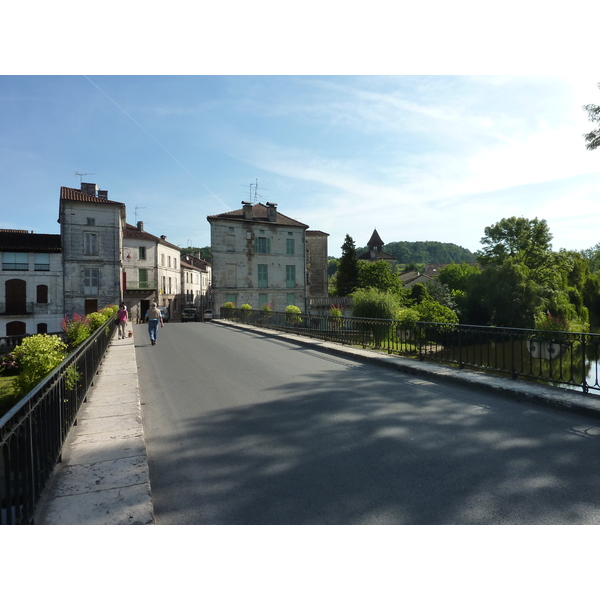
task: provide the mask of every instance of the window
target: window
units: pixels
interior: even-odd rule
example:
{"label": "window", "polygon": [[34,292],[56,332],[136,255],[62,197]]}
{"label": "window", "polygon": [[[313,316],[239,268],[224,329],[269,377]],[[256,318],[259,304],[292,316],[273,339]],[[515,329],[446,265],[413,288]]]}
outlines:
{"label": "window", "polygon": [[286,297],[286,302],[287,306],[294,305],[295,305],[295,295],[293,294],[288,293]]}
{"label": "window", "polygon": [[232,302],[234,305],[235,306],[237,302],[237,294],[227,294],[226,297],[226,302]]}
{"label": "window", "polygon": [[145,260],[146,258],[146,247],[142,247],[139,247],[139,259],[141,260]]}
{"label": "window", "polygon": [[291,255],[295,254],[295,241],[293,238],[289,238],[287,239],[286,240],[286,254]]}
{"label": "window", "polygon": [[164,266],[165,264],[165,257],[164,253],[161,253],[161,266]]}
{"label": "window", "polygon": [[29,254],[24,252],[2,252],[2,266],[3,270],[29,270]]}
{"label": "window", "polygon": [[171,294],[172,284],[172,278],[170,277],[168,277],[168,284],[167,293],[170,294]]}
{"label": "window", "polygon": [[169,255],[167,257],[168,265],[169,269],[171,266],[171,256]]}
{"label": "window", "polygon": [[38,323],[37,326],[37,333],[40,334],[47,334],[48,332],[48,327],[47,323]]}
{"label": "window", "polygon": [[147,283],[147,269],[138,269],[138,275],[139,287],[142,289],[146,287]]}
{"label": "window", "polygon": [[296,269],[295,265],[286,265],[286,288],[292,288],[296,287]]}
{"label": "window", "polygon": [[255,240],[255,251],[258,253],[270,253],[270,238],[262,237],[256,237]]}
{"label": "window", "polygon": [[98,294],[99,284],[99,270],[96,268],[84,268],[84,294],[91,295]]}
{"label": "window", "polygon": [[36,288],[36,303],[41,304],[48,304],[48,285],[38,285]]}
{"label": "window", "polygon": [[89,226],[95,226],[95,218],[87,217],[86,220],[86,225]]}
{"label": "window", "polygon": [[258,295],[258,299],[259,307],[261,308],[266,304],[268,303],[268,298],[267,294],[262,293]]}
{"label": "window", "polygon": [[258,264],[258,288],[268,288],[268,265],[264,264]]}
{"label": "window", "polygon": [[234,227],[229,227],[228,229],[229,233],[234,233]]}
{"label": "window", "polygon": [[161,293],[166,293],[166,277],[164,276],[162,276],[161,282]]}
{"label": "window", "polygon": [[34,253],[34,271],[50,271],[50,253]]}
{"label": "window", "polygon": [[98,251],[97,234],[93,233],[85,232],[84,235],[84,254],[89,255],[98,255]]}

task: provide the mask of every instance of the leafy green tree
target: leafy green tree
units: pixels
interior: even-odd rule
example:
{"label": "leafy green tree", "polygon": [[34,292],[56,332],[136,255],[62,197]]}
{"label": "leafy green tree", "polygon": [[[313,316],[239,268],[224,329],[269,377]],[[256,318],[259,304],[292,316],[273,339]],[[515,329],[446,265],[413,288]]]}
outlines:
{"label": "leafy green tree", "polygon": [[481,268],[478,266],[473,266],[463,262],[460,264],[449,264],[441,270],[437,279],[443,284],[447,286],[452,291],[459,291],[467,292],[472,286],[476,277],[481,274]]}
{"label": "leafy green tree", "polygon": [[398,277],[391,265],[384,261],[368,262],[360,261],[358,267],[359,274],[357,288],[374,288],[382,291],[386,291],[400,295],[404,295],[404,290]]}
{"label": "leafy green tree", "polygon": [[358,287],[359,275],[359,271],[357,255],[354,240],[347,234],[345,238],[345,242],[342,246],[342,255],[339,262],[336,281],[337,287],[337,294],[340,296],[346,296],[353,292]]}
{"label": "leafy green tree", "polygon": [[[600,127],[599,127],[584,135],[586,143],[586,148],[589,150],[594,150],[600,146]],[[600,105],[589,104],[582,107],[587,111],[589,120],[593,123],[600,123]],[[597,85],[600,89],[600,84]]]}
{"label": "leafy green tree", "polygon": [[336,274],[339,267],[339,259],[332,257],[328,257],[327,266],[327,273],[328,277],[331,277]]}
{"label": "leafy green tree", "polygon": [[545,220],[512,217],[506,218],[491,226],[484,228],[485,235],[481,240],[484,249],[479,256],[479,261],[483,266],[493,265],[500,266],[510,259],[523,264],[530,268],[534,268],[543,264],[551,250],[551,244],[552,236]]}
{"label": "leafy green tree", "polygon": [[447,307],[432,299],[426,298],[416,307],[419,312],[420,320],[426,322],[444,323],[457,324],[459,321],[458,317],[454,311]]}
{"label": "leafy green tree", "polygon": [[202,247],[196,247],[188,246],[190,247],[181,248],[181,253],[196,255],[198,253],[200,253],[200,258],[206,260],[210,260],[212,256],[211,248],[210,246]]}

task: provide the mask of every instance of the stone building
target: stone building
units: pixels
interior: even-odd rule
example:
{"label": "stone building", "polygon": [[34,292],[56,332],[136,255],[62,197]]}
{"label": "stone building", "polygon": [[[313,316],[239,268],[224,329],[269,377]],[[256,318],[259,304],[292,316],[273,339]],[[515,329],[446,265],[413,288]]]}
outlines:
{"label": "stone building", "polygon": [[237,308],[246,303],[257,309],[269,303],[274,311],[285,311],[286,306],[294,305],[306,312],[306,232],[308,226],[278,212],[276,204],[242,202],[242,209],[207,217],[211,228],[212,271],[214,294],[214,307],[217,311],[226,302],[233,302]]}
{"label": "stone building", "polygon": [[328,287],[327,262],[328,256],[327,249],[327,245],[329,234],[319,231],[307,230],[306,235],[307,261],[307,295],[309,298],[328,297]]}
{"label": "stone building", "polygon": [[0,252],[1,256],[0,291],[3,295],[0,299],[0,336],[4,336],[43,333],[55,333],[61,330],[61,322],[64,315],[63,278],[61,236],[57,234],[37,234],[24,230],[0,230]]}
{"label": "stone building", "polygon": [[121,272],[122,232],[125,226],[125,204],[108,200],[108,192],[99,190],[97,184],[81,182],[81,190],[61,186],[59,217],[61,236],[64,288],[64,312],[69,315],[91,313],[110,304],[119,304],[121,300]]}

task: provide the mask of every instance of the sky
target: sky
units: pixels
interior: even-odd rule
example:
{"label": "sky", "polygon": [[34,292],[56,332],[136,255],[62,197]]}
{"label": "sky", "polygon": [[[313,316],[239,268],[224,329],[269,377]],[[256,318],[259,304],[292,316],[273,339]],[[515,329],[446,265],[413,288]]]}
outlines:
{"label": "sky", "polygon": [[383,241],[435,241],[455,243],[472,251],[480,250],[485,227],[510,216],[547,219],[555,247],[581,251],[600,242],[600,151],[586,151],[583,134],[594,128],[581,105],[600,102],[599,73],[582,76],[518,76],[194,75],[19,75],[0,76],[0,167],[2,207],[0,227],[57,234],[59,186],[79,188],[80,181],[93,182],[109,192],[109,198],[127,204],[127,222],[144,221],[146,230],[179,246],[210,246],[210,228],[205,216],[240,209],[242,201],[274,202],[281,213],[329,234],[328,254],[339,257],[346,233],[361,248],[376,228]]}

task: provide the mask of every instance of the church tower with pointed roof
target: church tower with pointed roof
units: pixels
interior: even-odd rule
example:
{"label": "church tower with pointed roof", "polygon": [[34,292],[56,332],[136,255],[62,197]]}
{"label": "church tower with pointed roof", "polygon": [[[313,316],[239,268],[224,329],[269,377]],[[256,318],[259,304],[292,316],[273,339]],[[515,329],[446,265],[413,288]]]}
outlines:
{"label": "church tower with pointed roof", "polygon": [[369,251],[358,257],[358,259],[370,262],[375,262],[381,260],[383,260],[393,265],[396,261],[395,257],[383,251],[383,247],[384,243],[381,238],[376,229],[374,229],[373,233],[367,244]]}

